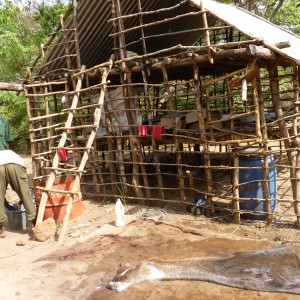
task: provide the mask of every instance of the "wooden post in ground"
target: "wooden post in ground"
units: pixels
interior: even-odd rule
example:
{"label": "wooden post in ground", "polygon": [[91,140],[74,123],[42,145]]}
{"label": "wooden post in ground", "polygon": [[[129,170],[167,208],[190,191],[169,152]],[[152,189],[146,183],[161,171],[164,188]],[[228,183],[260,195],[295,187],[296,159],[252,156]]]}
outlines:
{"label": "wooden post in ground", "polygon": [[270,192],[269,183],[269,162],[271,153],[268,148],[268,144],[267,125],[265,117],[264,106],[264,102],[262,98],[262,93],[260,80],[259,76],[252,81],[253,89],[253,95],[256,115],[256,135],[262,139],[263,149],[263,193],[265,198],[264,201],[266,201],[267,225],[270,225],[272,222],[272,213]]}
{"label": "wooden post in ground", "polygon": [[203,153],[205,169],[205,175],[207,186],[207,193],[206,197],[208,206],[207,211],[207,216],[211,216],[213,215],[212,202],[212,177],[210,165],[211,165],[209,153],[209,145],[207,142],[207,136],[205,131],[205,127],[204,118],[203,116],[200,95],[201,94],[200,87],[200,82],[198,66],[195,63],[193,66],[193,73],[195,93],[195,99],[196,107],[198,118],[200,133],[200,140],[203,145]]}
{"label": "wooden post in ground", "polygon": [[[298,128],[299,117],[295,116],[293,122],[293,136],[295,137],[293,141],[293,145],[296,149],[296,156],[294,168],[295,179],[294,202],[294,209],[296,216],[296,225],[297,229],[300,229],[300,139],[299,135]],[[295,64],[293,66],[293,76],[294,98],[294,115],[298,115],[300,108],[300,67]]]}
{"label": "wooden post in ground", "polygon": [[164,81],[164,85],[165,89],[168,94],[168,102],[172,117],[173,129],[174,140],[176,152],[176,162],[178,175],[180,192],[181,198],[181,204],[184,205],[183,201],[184,202],[186,202],[185,187],[184,180],[184,176],[182,166],[182,161],[180,145],[177,136],[177,127],[176,118],[174,112],[174,98],[172,97],[172,93],[170,89],[170,86],[168,78],[167,70],[165,65],[162,65],[162,70]]}
{"label": "wooden post in ground", "polygon": [[234,215],[234,220],[236,224],[240,224],[240,212],[239,193],[239,150],[237,146],[236,145],[233,149],[233,164],[234,168],[233,173],[233,195]]}

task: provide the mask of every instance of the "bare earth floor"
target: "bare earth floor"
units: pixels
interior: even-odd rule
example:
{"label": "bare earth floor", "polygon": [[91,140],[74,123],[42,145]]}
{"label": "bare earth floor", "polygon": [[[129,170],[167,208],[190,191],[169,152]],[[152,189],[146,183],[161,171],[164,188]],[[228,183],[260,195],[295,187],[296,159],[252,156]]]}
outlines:
{"label": "bare earth floor", "polygon": [[[128,262],[132,268],[142,260],[155,257],[163,259],[173,259],[188,258],[212,254],[268,249],[283,244],[287,244],[300,256],[300,231],[284,226],[276,226],[266,227],[262,222],[240,225],[229,223],[220,218],[208,219],[203,216],[196,217],[184,212],[177,211],[170,207],[164,208],[167,213],[164,219],[156,222],[151,219],[142,219],[140,213],[145,207],[134,205],[126,206],[126,225],[122,229],[114,226],[114,204],[101,205],[96,202],[85,200],[83,214],[69,222],[68,233],[62,245],[55,241],[38,242],[29,239],[26,230],[16,231],[7,231],[7,237],[0,240],[0,266],[1,270],[0,281],[0,299],[5,300],[14,299],[19,300],[46,299],[89,299],[193,299],[300,299],[300,296],[281,293],[258,292],[233,288],[206,282],[172,281],[139,283],[120,293],[107,289],[106,286],[113,277],[121,262]],[[17,246],[18,242],[23,242],[24,246]]]}

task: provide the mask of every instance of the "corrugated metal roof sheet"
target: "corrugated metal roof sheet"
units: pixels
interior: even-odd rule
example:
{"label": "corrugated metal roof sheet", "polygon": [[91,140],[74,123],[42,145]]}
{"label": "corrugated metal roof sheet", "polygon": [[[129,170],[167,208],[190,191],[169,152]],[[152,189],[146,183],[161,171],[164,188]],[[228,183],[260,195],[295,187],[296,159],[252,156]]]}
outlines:
{"label": "corrugated metal roof sheet", "polygon": [[[293,34],[273,24],[268,21],[240,8],[233,5],[228,5],[209,0],[204,0],[202,5],[215,16],[219,18],[228,24],[232,25],[245,34],[254,38],[262,39],[267,48],[270,45],[274,46],[278,43],[288,41],[290,42],[291,46],[283,49],[276,49],[276,52],[285,55],[294,60],[300,63],[300,37]],[[200,6],[201,0],[189,0],[199,6]]]}
{"label": "corrugated metal roof sheet", "polygon": [[[78,28],[81,58],[81,63],[85,65],[89,68],[107,61],[111,54],[114,45],[113,39],[110,35],[113,31],[113,24],[108,20],[112,18],[111,3],[106,0],[83,0],[79,6],[77,15],[78,21],[77,30]],[[204,0],[204,8],[211,12],[208,15],[209,26],[212,26],[218,19],[222,20],[227,24],[232,25],[237,29],[249,37],[263,40],[267,46],[274,45],[279,42],[288,41],[291,43],[291,47],[283,49],[275,49],[279,53],[285,55],[300,63],[300,38],[274,25],[269,22],[235,6],[218,3],[210,0]],[[146,41],[147,52],[153,52],[180,44],[183,45],[192,45],[198,41],[203,35],[203,31],[193,31],[186,34],[185,30],[203,28],[202,17],[199,13],[175,19],[171,22],[161,22],[156,25],[144,28],[145,34],[147,36],[170,32],[181,32],[181,33],[166,37],[162,37],[158,36]],[[145,24],[160,21],[180,15],[199,11],[201,0],[171,0],[157,1],[141,0],[142,10],[156,12],[142,17]],[[136,1],[121,0],[122,15],[136,14],[136,17],[125,19],[125,28],[129,29],[139,25],[138,6]],[[125,34],[126,44],[131,44],[127,49],[139,54],[143,54],[142,44],[139,40],[141,36],[141,29],[129,31]],[[60,37],[57,42],[56,47],[51,50],[48,56],[48,61],[64,55],[64,46]],[[48,65],[48,71],[67,67],[64,59],[59,59]],[[68,40],[75,39],[73,38],[70,31],[66,33]],[[70,28],[74,27],[72,18],[66,27]],[[75,47],[73,44],[70,48],[71,53],[75,54]],[[76,60],[73,56],[71,60],[73,66],[76,66]],[[161,9],[175,7],[166,11],[161,11]]]}
{"label": "corrugated metal roof sheet", "polygon": [[[112,19],[111,5],[109,1],[105,0],[84,0],[78,7],[78,11],[77,15],[78,21],[78,29],[81,58],[81,62],[89,68],[108,60],[112,52],[113,44],[113,37],[108,36],[113,33],[113,24],[107,20]],[[155,42],[146,40],[147,52],[154,52],[164,48],[169,48],[177,44],[188,45],[193,45],[199,38],[201,33],[196,31],[189,34],[185,34],[185,30],[192,29],[202,28],[202,19],[200,15],[191,15],[170,22],[158,24],[144,29],[147,36],[169,32],[182,31],[182,33],[167,37],[155,38]],[[187,13],[192,12],[198,12],[199,9],[190,5],[188,1],[176,0],[153,1],[145,0],[141,0],[142,11],[152,11],[156,13],[143,16],[144,23],[148,23],[155,22]],[[121,0],[122,15],[137,14],[138,12],[137,1],[129,1]],[[126,44],[129,44],[140,39],[141,35],[141,30],[134,30],[125,34]],[[61,56],[64,54],[64,50],[63,43],[56,48],[51,50],[48,61]],[[125,28],[127,29],[139,25],[139,18],[138,15],[136,17],[125,19]],[[143,55],[142,43],[140,42],[131,45],[126,49]],[[52,63],[48,66],[48,70],[62,68],[66,68],[65,62],[61,60]],[[163,8],[170,8],[179,5],[176,8],[165,11],[158,11]],[[73,28],[73,20],[66,26],[66,28]],[[75,54],[75,46],[70,46],[70,52]],[[67,32],[68,40],[72,40],[71,33]],[[74,66],[76,61],[73,57],[72,63]],[[214,18],[209,21],[216,22]]]}

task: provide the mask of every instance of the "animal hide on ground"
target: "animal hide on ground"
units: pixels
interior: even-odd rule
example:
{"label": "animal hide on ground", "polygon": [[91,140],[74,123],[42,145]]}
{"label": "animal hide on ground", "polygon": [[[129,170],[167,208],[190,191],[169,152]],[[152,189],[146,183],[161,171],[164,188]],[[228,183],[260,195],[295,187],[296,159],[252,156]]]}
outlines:
{"label": "animal hide on ground", "polygon": [[229,254],[222,254],[215,256],[206,256],[181,260],[167,260],[167,261],[155,259],[140,262],[134,269],[128,270],[123,267],[118,270],[116,275],[107,288],[113,289],[119,292],[131,285],[144,281],[159,280],[195,280],[208,281],[233,287],[251,290],[271,292],[280,292],[296,294],[300,294],[300,260],[294,251],[287,246],[281,246],[275,248],[250,252],[240,252]]}

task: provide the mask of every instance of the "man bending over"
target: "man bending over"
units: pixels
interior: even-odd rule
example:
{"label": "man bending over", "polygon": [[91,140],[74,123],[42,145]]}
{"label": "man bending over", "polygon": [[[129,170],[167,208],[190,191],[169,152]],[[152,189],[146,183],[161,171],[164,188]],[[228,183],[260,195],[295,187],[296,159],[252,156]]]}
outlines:
{"label": "man bending over", "polygon": [[0,153],[0,238],[5,238],[5,230],[4,226],[5,216],[4,210],[6,189],[8,184],[10,184],[11,188],[17,193],[26,210],[27,226],[31,231],[34,226],[36,218],[36,209],[33,201],[31,195],[25,166],[23,161],[20,156],[11,150],[2,150]]}

